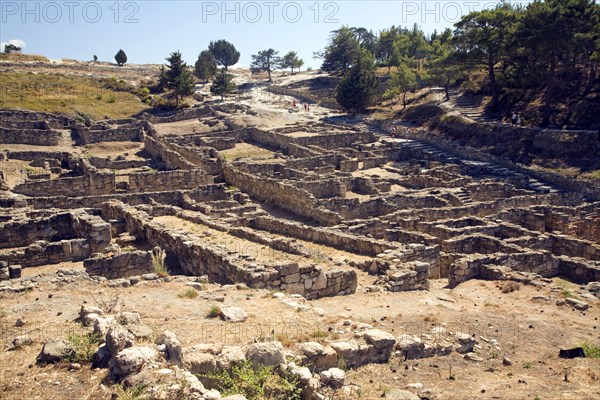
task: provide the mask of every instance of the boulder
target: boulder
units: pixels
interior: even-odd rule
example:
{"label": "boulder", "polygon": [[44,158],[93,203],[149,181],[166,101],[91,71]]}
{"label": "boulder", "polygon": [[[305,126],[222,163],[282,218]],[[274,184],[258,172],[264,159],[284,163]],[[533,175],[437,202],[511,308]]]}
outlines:
{"label": "boulder", "polygon": [[98,307],[95,307],[87,304],[83,304],[80,309],[79,316],[78,320],[85,326],[89,326],[93,324],[98,317],[99,316],[103,315],[103,310]]}
{"label": "boulder", "polygon": [[33,341],[31,337],[27,335],[22,335],[15,337],[12,342],[13,348],[17,349],[21,348],[25,346],[29,346],[33,344]]}
{"label": "boulder", "polygon": [[389,350],[390,352],[396,343],[397,342],[394,336],[387,332],[377,329],[372,329],[364,332],[363,336],[367,343],[371,344],[378,350]]}
{"label": "boulder", "polygon": [[277,366],[285,362],[283,347],[280,342],[275,341],[271,342],[254,343],[249,346],[246,353],[247,359],[251,361],[253,366],[255,369],[262,365],[267,366]]}
{"label": "boulder", "polygon": [[57,340],[52,340],[48,341],[44,344],[42,349],[36,360],[36,363],[41,365],[51,363],[56,363],[62,360],[72,357],[75,353],[73,346],[66,340],[59,339]]}
{"label": "boulder", "polygon": [[220,316],[222,320],[229,322],[244,322],[248,317],[245,311],[238,307],[222,307]]}
{"label": "boulder", "polygon": [[111,360],[111,355],[106,345],[102,344],[94,354],[92,358],[92,368],[107,368],[109,364],[110,358]]}
{"label": "boulder", "polygon": [[202,352],[192,352],[186,351],[184,359],[184,365],[186,369],[195,374],[204,374],[215,371],[217,367],[215,356],[213,354]]}
{"label": "boulder", "polygon": [[316,371],[322,371],[338,366],[338,357],[336,351],[329,346],[324,346],[316,342],[305,342],[301,348],[303,353],[306,358],[303,362],[304,365],[308,365],[315,368]]}
{"label": "boulder", "polygon": [[345,379],[345,372],[338,368],[332,368],[328,370],[321,372],[320,377],[323,384],[331,387],[335,389],[339,389],[344,385]]}
{"label": "boulder", "polygon": [[414,336],[403,336],[403,339],[398,343],[397,347],[400,354],[404,359],[419,359],[425,357],[424,351],[425,349],[425,345],[422,340],[418,337]]}
{"label": "boulder", "polygon": [[566,304],[567,304],[578,310],[583,311],[587,310],[590,307],[588,303],[572,298],[566,298],[565,300]]}
{"label": "boulder", "polygon": [[464,333],[456,333],[456,338],[459,344],[455,348],[456,351],[461,354],[471,353],[473,351],[474,347],[478,342],[470,335]]}
{"label": "boulder", "polygon": [[116,320],[122,325],[133,325],[140,324],[141,320],[139,313],[135,312],[122,312],[117,315]]}
{"label": "boulder", "polygon": [[218,355],[216,359],[217,367],[219,369],[228,369],[235,365],[240,365],[246,361],[246,357],[241,347],[237,346],[223,346],[222,351]]}
{"label": "boulder", "polygon": [[95,319],[94,324],[94,334],[95,334],[103,338],[105,337],[111,327],[118,324],[112,316],[106,317],[99,317]]}
{"label": "boulder", "polygon": [[183,365],[183,353],[181,344],[177,338],[176,338],[175,334],[167,330],[167,331],[162,332],[156,340],[154,344],[161,345],[166,345],[166,356],[167,360],[177,365]]}
{"label": "boulder", "polygon": [[154,349],[147,347],[131,347],[120,351],[114,358],[112,361],[111,369],[111,373],[115,380],[119,381],[128,376],[137,373],[141,371],[143,367],[149,365],[158,359],[158,353]]}
{"label": "boulder", "polygon": [[113,356],[125,348],[132,347],[134,344],[134,336],[126,329],[120,325],[116,324],[110,328],[106,336],[106,340],[105,341],[107,349],[110,355]]}

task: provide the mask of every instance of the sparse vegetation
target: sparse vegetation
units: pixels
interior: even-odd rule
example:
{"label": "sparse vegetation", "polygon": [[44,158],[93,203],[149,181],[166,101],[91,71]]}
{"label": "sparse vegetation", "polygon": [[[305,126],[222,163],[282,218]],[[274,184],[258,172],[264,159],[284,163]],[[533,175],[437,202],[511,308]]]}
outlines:
{"label": "sparse vegetation", "polygon": [[198,297],[198,292],[194,288],[190,287],[184,291],[177,296],[181,298],[193,299]]}
{"label": "sparse vegetation", "polygon": [[162,277],[168,276],[168,272],[167,272],[165,264],[166,254],[164,250],[160,248],[155,248],[151,254],[151,258],[153,267],[153,271],[157,274]]}
{"label": "sparse vegetation", "polygon": [[246,362],[238,366],[234,366],[229,370],[219,371],[205,376],[218,382],[218,389],[224,397],[236,394],[242,394],[249,400],[260,400],[264,399],[279,400],[300,400],[302,390],[299,386],[297,379],[275,370],[273,367],[261,366],[255,370],[250,362]]}
{"label": "sparse vegetation", "polygon": [[221,311],[220,307],[216,306],[212,306],[209,311],[207,315],[207,318],[216,318],[220,316],[222,312]]}
{"label": "sparse vegetation", "polygon": [[95,296],[91,291],[90,294],[97,307],[104,311],[105,313],[110,314],[113,312],[119,303],[120,297],[119,293],[116,291],[109,291],[106,296],[104,292],[100,292]]}
{"label": "sparse vegetation", "polygon": [[72,332],[67,335],[67,339],[74,349],[74,353],[68,360],[72,362],[83,363],[87,363],[91,362],[93,356],[97,349],[101,339],[100,336],[92,332],[79,333],[77,332]]}
{"label": "sparse vegetation", "polygon": [[125,388],[119,384],[116,391],[116,400],[140,400],[145,397],[143,397],[144,392],[144,388],[140,386],[136,386]]}
{"label": "sparse vegetation", "polygon": [[520,290],[520,284],[516,282],[512,281],[507,281],[502,283],[501,288],[501,292],[507,294],[505,293],[509,293]]}
{"label": "sparse vegetation", "polygon": [[600,346],[598,345],[594,345],[587,342],[584,342],[581,346],[584,350],[584,351],[586,358],[599,359],[600,359]]}

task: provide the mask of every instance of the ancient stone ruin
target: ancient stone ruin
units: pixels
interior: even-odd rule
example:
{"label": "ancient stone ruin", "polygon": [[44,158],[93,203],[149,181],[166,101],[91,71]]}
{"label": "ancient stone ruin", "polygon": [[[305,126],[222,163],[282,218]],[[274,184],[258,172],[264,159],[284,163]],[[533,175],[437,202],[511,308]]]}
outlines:
{"label": "ancient stone ruin", "polygon": [[[519,168],[441,146],[416,138],[392,138],[380,127],[340,117],[270,129],[241,124],[238,117],[253,117],[250,107],[219,103],[161,116],[149,115],[139,120],[108,120],[91,123],[50,114],[0,110],[0,293],[19,293],[31,288],[20,278],[23,270],[67,262],[82,262],[88,276],[113,287],[128,287],[144,280],[157,280],[157,260],[163,259],[166,274],[200,277],[206,282],[271,290],[298,302],[332,296],[352,296],[359,290],[369,292],[427,291],[432,280],[447,279],[450,288],[472,279],[505,280],[560,277],[581,284],[600,281],[600,203],[592,195],[536,178]],[[394,353],[407,360],[446,355],[454,351],[476,359],[473,337],[457,332],[436,345],[413,336],[398,338],[377,329],[350,321],[356,338],[324,345],[312,342],[304,343],[297,364],[287,365],[302,383],[305,398],[323,399],[319,387],[337,388],[344,385],[340,359],[350,368],[388,361]],[[278,342],[256,343],[246,347],[184,348],[173,334],[163,332],[156,341],[165,358],[185,371],[204,372],[242,360],[277,365],[284,359]],[[105,337],[104,350],[97,352],[97,364],[107,366],[118,381],[129,378],[160,357],[153,347],[134,346],[135,335],[112,320],[103,322],[102,310],[87,310],[80,318]],[[204,399],[215,398],[193,375],[179,371]]]}

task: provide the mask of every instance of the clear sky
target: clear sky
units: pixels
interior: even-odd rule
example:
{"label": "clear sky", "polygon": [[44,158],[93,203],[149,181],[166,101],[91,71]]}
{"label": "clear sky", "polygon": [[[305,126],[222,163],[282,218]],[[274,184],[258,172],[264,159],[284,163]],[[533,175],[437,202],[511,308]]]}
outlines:
{"label": "clear sky", "polygon": [[[372,29],[375,33],[392,25],[412,27],[415,22],[427,33],[451,27],[461,16],[471,11],[494,7],[498,1],[422,1],[389,0],[295,1],[280,0],[250,1],[206,1],[194,0],[174,1],[156,0],[124,1],[108,0],[84,1],[66,0],[46,1],[0,0],[0,42],[21,45],[25,53],[44,55],[52,59],[69,58],[90,61],[95,53],[101,61],[114,62],[114,55],[121,48],[127,53],[129,63],[162,63],[171,52],[179,50],[190,65],[194,63],[200,51],[206,49],[211,40],[227,39],[241,52],[240,65],[248,66],[252,55],[263,49],[272,48],[283,54],[291,50],[297,51],[307,67],[319,68],[321,62],[313,59],[313,51],[323,50],[331,31],[343,25]],[[512,1],[525,4],[529,1]]]}

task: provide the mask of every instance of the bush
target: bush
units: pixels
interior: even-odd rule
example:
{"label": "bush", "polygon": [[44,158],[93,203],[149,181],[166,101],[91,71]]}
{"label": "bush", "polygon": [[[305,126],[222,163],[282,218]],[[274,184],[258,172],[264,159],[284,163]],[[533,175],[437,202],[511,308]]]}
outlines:
{"label": "bush", "polygon": [[83,334],[73,332],[67,335],[67,340],[72,346],[75,352],[69,358],[69,362],[83,363],[87,363],[91,362],[93,356],[96,351],[101,340],[101,336],[92,332],[88,332]]}
{"label": "bush", "polygon": [[190,287],[188,289],[178,295],[178,297],[183,298],[193,299],[198,297],[198,293],[194,288]]}
{"label": "bush", "polygon": [[520,290],[520,286],[518,283],[510,281],[503,283],[501,289],[502,293],[509,293],[515,291]]}
{"label": "bush", "polygon": [[249,400],[269,399],[274,400],[300,400],[302,390],[296,378],[286,374],[279,374],[273,367],[261,366],[255,370],[250,362],[246,361],[245,363],[230,369],[216,372],[205,375],[205,377],[217,382],[218,389],[224,397],[237,394],[241,394]]}
{"label": "bush", "polygon": [[600,346],[595,346],[586,342],[584,342],[581,346],[584,350],[584,351],[586,358],[599,359],[600,359]]}
{"label": "bush", "polygon": [[162,277],[168,276],[168,273],[166,269],[165,262],[166,255],[163,249],[157,247],[152,251],[151,256],[153,268],[153,271],[157,274]]}
{"label": "bush", "polygon": [[208,314],[207,313],[207,318],[216,318],[220,316],[221,314],[221,309],[217,306],[212,306]]}

